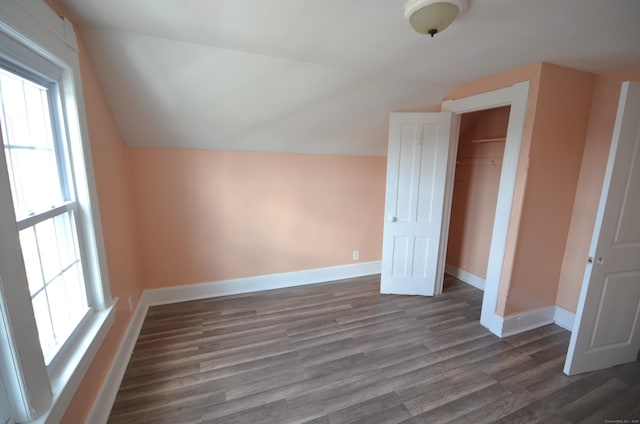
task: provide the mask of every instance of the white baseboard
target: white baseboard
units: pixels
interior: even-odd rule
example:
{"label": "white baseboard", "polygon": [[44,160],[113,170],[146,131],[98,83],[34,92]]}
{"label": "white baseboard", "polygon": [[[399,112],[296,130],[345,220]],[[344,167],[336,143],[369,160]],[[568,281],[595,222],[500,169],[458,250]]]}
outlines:
{"label": "white baseboard", "polygon": [[445,267],[445,272],[466,283],[472,286],[484,291],[485,285],[485,278],[483,278],[474,274],[453,266],[448,264]]}
{"label": "white baseboard", "polygon": [[377,274],[381,272],[381,261],[369,262],[300,271],[267,275],[206,283],[147,290],[145,294],[149,305],[158,305],[223,296],[299,286]]}
{"label": "white baseboard", "polygon": [[100,389],[86,420],[87,423],[106,424],[108,420],[111,410],[124,375],[147,312],[148,308],[148,303],[143,292],[123,338]]}
{"label": "white baseboard", "polygon": [[575,313],[569,311],[556,305],[554,315],[554,323],[563,328],[569,331],[573,331],[573,327],[575,318]]}
{"label": "white baseboard", "polygon": [[501,334],[497,334],[501,337],[506,337],[517,334],[537,328],[553,323],[569,331],[572,331],[575,314],[567,310],[557,306],[550,306],[513,315],[503,318],[501,326]]}
{"label": "white baseboard", "polygon": [[506,337],[527,331],[553,323],[554,319],[555,307],[551,306],[528,311],[510,316],[504,318],[501,337]]}
{"label": "white baseboard", "polygon": [[179,286],[159,289],[147,290],[143,292],[121,343],[109,369],[87,419],[87,423],[106,424],[114,402],[143,323],[149,306],[192,300],[290,287],[319,283],[376,274],[381,272],[381,261],[376,261],[332,267],[230,280],[185,286]]}

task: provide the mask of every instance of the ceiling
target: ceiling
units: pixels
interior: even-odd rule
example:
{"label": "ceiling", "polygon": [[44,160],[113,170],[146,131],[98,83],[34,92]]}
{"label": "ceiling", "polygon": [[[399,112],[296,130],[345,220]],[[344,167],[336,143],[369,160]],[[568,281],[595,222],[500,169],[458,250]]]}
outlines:
{"label": "ceiling", "polygon": [[532,63],[546,61],[599,74],[640,64],[640,0],[471,0],[470,8],[446,30],[432,39],[415,33],[403,17],[404,0],[57,0],[72,13],[89,48],[97,73],[122,134],[128,146],[366,155],[386,155],[389,111],[435,111],[444,97],[457,84]]}

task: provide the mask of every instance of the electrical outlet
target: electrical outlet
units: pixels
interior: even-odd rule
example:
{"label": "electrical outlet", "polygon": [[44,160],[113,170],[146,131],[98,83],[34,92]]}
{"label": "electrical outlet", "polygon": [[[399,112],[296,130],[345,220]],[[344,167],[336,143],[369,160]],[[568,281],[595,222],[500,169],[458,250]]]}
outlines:
{"label": "electrical outlet", "polygon": [[359,250],[353,250],[353,260],[355,261],[359,260],[360,256]]}
{"label": "electrical outlet", "polygon": [[128,298],[128,302],[129,312],[131,312],[133,308],[133,303],[132,298],[130,295]]}

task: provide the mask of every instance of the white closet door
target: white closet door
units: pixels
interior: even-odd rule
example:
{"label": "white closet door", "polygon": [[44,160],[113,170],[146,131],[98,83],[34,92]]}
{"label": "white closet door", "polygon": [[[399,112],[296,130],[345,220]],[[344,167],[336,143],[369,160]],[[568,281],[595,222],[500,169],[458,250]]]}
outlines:
{"label": "white closet door", "polygon": [[387,218],[384,227],[381,284],[381,293],[421,295],[434,296],[437,279],[438,257],[444,206],[446,175],[451,134],[452,113],[395,113],[391,115],[387,171],[386,214]]}

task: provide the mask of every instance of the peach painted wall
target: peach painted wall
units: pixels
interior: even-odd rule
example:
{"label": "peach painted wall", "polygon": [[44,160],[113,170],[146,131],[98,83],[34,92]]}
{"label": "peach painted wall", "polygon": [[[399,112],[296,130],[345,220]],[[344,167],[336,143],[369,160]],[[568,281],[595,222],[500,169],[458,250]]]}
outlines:
{"label": "peach painted wall", "polygon": [[[90,410],[122,339],[131,317],[126,305],[129,295],[137,303],[141,290],[141,283],[138,265],[134,218],[129,186],[125,146],[99,84],[85,44],[76,27],[76,33],[80,47],[79,53],[84,97],[92,152],[93,162],[112,296],[121,298],[117,305],[115,322],[93,361],[63,417],[62,422],[72,424],[83,423]],[[65,16],[65,11],[55,2],[47,1],[48,5],[61,16]]]}
{"label": "peach painted wall", "polygon": [[386,161],[386,157],[368,157],[154,149],[130,149],[131,165],[140,244],[140,256],[145,288],[174,286],[349,264],[353,263],[352,250],[360,249],[360,262],[381,260]]}
{"label": "peach painted wall", "polygon": [[[464,114],[461,118],[460,130],[451,214],[446,264],[486,279],[486,274],[502,163],[510,107],[492,109]],[[501,141],[474,143],[473,140],[502,138]]]}
{"label": "peach painted wall", "polygon": [[555,304],[564,251],[568,234],[587,128],[595,78],[593,74],[544,63],[542,70],[531,145],[529,152],[529,168],[510,286],[504,312],[504,316]]}
{"label": "peach painted wall", "polygon": [[556,301],[557,305],[572,312],[576,311],[590,245],[609,153],[622,81],[640,81],[640,66],[635,68],[599,75],[596,80],[585,146],[571,220],[571,224],[566,245]]}

